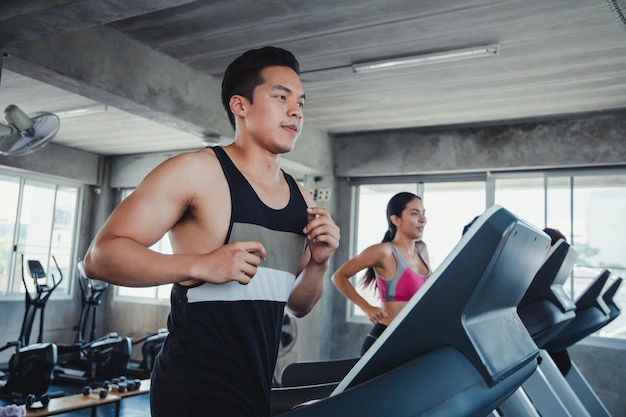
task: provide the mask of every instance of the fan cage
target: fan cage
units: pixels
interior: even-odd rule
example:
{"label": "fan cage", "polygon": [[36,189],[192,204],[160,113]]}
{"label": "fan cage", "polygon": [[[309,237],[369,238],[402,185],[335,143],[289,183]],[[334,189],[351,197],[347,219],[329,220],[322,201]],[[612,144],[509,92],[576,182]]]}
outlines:
{"label": "fan cage", "polygon": [[626,0],[607,0],[610,9],[613,14],[621,25],[622,29],[626,30],[626,18],[625,14],[626,12]]}

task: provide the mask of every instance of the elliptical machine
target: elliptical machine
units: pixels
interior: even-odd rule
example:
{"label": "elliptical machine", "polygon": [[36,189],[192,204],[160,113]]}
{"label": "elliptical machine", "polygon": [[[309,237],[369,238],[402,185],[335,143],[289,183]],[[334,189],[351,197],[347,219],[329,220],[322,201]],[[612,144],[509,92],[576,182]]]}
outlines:
{"label": "elliptical machine", "polygon": [[[54,374],[57,380],[84,385],[125,376],[127,371],[132,349],[131,339],[127,337],[122,337],[113,332],[101,337],[96,337],[97,308],[101,303],[102,297],[110,285],[106,282],[96,281],[86,276],[82,260],[78,260],[77,265],[79,286],[81,290],[81,308],[75,341],[72,345],[59,345],[59,353],[63,358],[60,364],[55,367]],[[85,341],[84,336],[91,315],[91,326],[89,340]]]}
{"label": "elliptical machine", "polygon": [[[14,403],[26,405],[28,409],[46,408],[52,395],[47,393],[53,380],[53,372],[58,360],[57,345],[43,342],[44,314],[46,303],[55,289],[59,286],[63,279],[63,275],[54,256],[52,258],[61,278],[57,281],[52,273],[52,286],[48,285],[48,280],[45,272],[39,260],[28,260],[29,272],[34,281],[36,296],[31,295],[26,282],[24,271],[24,258],[22,254],[22,279],[25,291],[25,311],[20,333],[18,340],[6,344],[0,352],[14,346],[15,350],[9,361],[8,375],[3,375],[0,379],[0,396],[11,399]],[[29,345],[32,326],[38,310],[40,314],[39,331],[37,343]],[[41,407],[34,406],[37,402],[41,402]]]}
{"label": "elliptical machine", "polygon": [[84,337],[87,324],[90,314],[91,316],[91,326],[89,340],[90,343],[96,339],[97,308],[102,302],[102,297],[110,285],[107,282],[91,280],[86,274],[84,270],[84,263],[78,258],[77,263],[79,285],[81,290],[81,310],[75,339],[75,343],[83,345],[85,342]]}
{"label": "elliptical machine", "polygon": [[37,342],[43,343],[44,315],[46,304],[55,289],[60,285],[63,280],[63,275],[54,256],[52,257],[60,277],[58,283],[55,279],[54,274],[51,274],[52,286],[49,286],[46,273],[41,264],[38,260],[29,260],[27,261],[30,274],[33,279],[36,292],[35,298],[29,293],[24,274],[24,259],[22,254],[22,279],[25,289],[25,299],[26,309],[23,320],[19,339],[21,347],[29,345],[33,322],[38,311],[40,312],[39,331]]}

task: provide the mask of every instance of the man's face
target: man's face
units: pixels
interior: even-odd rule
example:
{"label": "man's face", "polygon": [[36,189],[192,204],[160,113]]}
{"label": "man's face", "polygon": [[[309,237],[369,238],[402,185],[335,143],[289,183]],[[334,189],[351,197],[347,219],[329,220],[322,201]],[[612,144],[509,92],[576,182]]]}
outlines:
{"label": "man's face", "polygon": [[247,132],[257,140],[276,153],[282,153],[290,151],[301,131],[303,124],[303,107],[305,98],[301,82],[297,74],[291,68],[279,66],[272,66],[264,69],[261,74],[265,82],[255,88],[253,95],[253,104],[249,106],[244,123],[245,123]]}

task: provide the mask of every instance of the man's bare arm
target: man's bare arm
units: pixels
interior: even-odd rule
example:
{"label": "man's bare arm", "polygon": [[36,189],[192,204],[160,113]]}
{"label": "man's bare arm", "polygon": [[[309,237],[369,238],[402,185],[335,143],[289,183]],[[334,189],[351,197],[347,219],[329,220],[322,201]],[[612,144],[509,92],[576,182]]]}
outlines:
{"label": "man's bare arm", "polygon": [[198,154],[185,154],[167,161],[151,172],[134,192],[115,209],[90,246],[85,259],[85,268],[88,276],[115,284],[140,287],[192,280],[201,280],[216,283],[221,283],[234,280],[246,284],[255,273],[261,259],[252,252],[257,252],[265,259],[265,250],[259,242],[242,242],[222,247],[223,237],[206,238],[213,244],[172,255],[161,254],[148,249],[179,221],[195,197],[197,183],[190,180],[206,172],[197,172],[198,157],[201,165],[207,162]]}
{"label": "man's bare arm", "polygon": [[[307,236],[308,249],[300,262],[304,267],[296,282],[288,301],[287,308],[297,317],[302,317],[311,311],[323,293],[324,283],[324,277],[329,265],[330,258],[339,245],[340,233],[339,227],[335,224],[327,210],[317,207],[309,207],[308,212],[309,221],[304,231]],[[312,199],[306,203],[313,204]]]}

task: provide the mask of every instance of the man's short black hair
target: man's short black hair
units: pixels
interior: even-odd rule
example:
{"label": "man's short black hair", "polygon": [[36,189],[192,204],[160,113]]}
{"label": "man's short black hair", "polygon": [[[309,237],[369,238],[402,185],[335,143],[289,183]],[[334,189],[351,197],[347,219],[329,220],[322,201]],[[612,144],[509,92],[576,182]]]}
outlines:
{"label": "man's short black hair", "polygon": [[253,99],[253,92],[256,87],[264,82],[260,72],[267,67],[274,66],[280,66],[289,67],[299,74],[299,63],[292,53],[284,49],[270,46],[267,46],[262,48],[249,50],[241,55],[232,62],[226,69],[222,83],[222,104],[227,113],[232,126],[235,128],[235,118],[230,108],[230,98],[234,95],[240,95],[244,97],[252,103]]}

